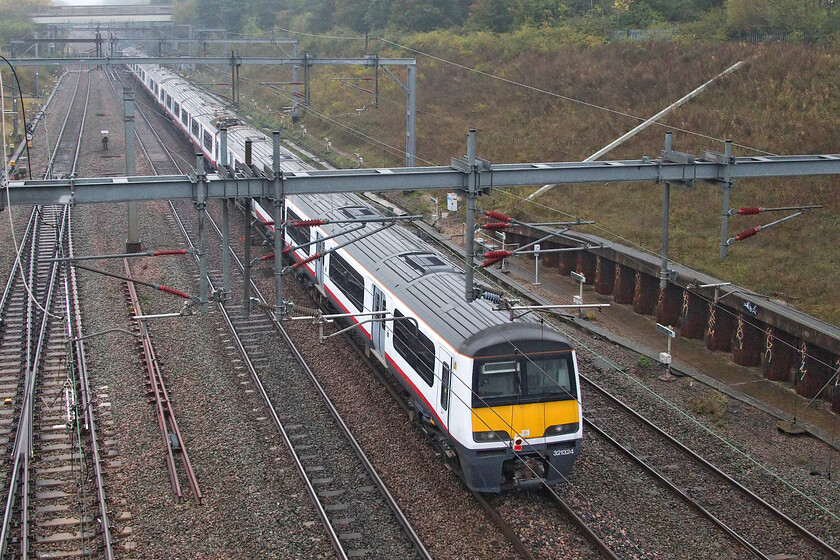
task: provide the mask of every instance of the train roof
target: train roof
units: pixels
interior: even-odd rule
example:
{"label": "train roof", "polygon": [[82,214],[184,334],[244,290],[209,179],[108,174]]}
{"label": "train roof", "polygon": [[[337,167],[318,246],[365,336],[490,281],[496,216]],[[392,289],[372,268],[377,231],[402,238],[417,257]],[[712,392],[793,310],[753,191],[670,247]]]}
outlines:
{"label": "train roof", "polygon": [[[430,245],[398,224],[378,233],[359,239],[342,250],[367,270],[408,309],[460,353],[471,356],[481,347],[503,341],[543,340],[569,344],[568,340],[555,330],[545,328],[531,315],[511,322],[507,313],[493,310],[492,302],[480,299],[468,304],[464,299],[465,275],[462,269],[453,264]],[[272,158],[272,140],[260,130],[245,122],[209,94],[167,69],[152,64],[140,66],[156,80],[166,91],[195,117],[217,128],[221,123],[228,127],[228,148],[239,154],[244,154],[245,140],[252,140],[253,161],[270,166]],[[290,196],[289,200],[310,218],[344,220],[381,216],[371,206],[354,194],[325,194],[321,195]],[[281,170],[290,171],[313,169],[281,146]],[[340,244],[382,227],[382,223],[368,223],[364,229],[335,239]],[[320,226],[329,236],[348,228],[348,224],[328,224]],[[126,50],[127,54],[141,55],[141,51],[131,52]]]}
{"label": "train roof", "polygon": [[[429,327],[440,335],[456,350],[471,356],[480,345],[475,334],[490,331],[511,341],[539,338],[568,344],[568,340],[552,329],[542,329],[532,316],[511,322],[507,313],[494,310],[491,302],[481,299],[468,303],[464,299],[465,275],[462,269],[454,265],[430,245],[402,227],[398,225],[361,239],[342,249],[376,277],[378,281]],[[377,212],[355,195],[334,194],[297,196],[290,197],[291,202],[311,218],[341,220],[380,216]],[[368,223],[364,229],[336,239],[339,244],[382,227],[382,223]],[[327,224],[322,227],[328,236],[348,228],[348,224]]]}

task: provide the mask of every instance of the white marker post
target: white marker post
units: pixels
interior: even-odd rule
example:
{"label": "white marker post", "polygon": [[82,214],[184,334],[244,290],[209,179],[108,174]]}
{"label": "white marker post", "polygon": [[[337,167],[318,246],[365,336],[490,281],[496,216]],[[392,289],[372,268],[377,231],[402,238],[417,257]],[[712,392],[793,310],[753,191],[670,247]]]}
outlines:
{"label": "white marker post", "polygon": [[[573,297],[573,305],[584,305],[583,296],[583,287],[586,280],[585,275],[572,271],[570,275],[573,279],[578,280],[580,284],[579,287],[579,295]],[[582,320],[583,316],[582,310],[580,307],[578,310],[578,315]]]}
{"label": "white marker post", "polygon": [[666,372],[659,377],[660,380],[665,381],[675,381],[677,378],[670,373],[670,367],[672,359],[671,354],[671,341],[676,335],[674,330],[666,326],[656,323],[656,329],[667,336],[667,352],[660,353],[659,360],[661,363],[666,364]]}
{"label": "white marker post", "polygon": [[540,255],[539,254],[541,250],[541,244],[534,244],[535,266],[535,280],[534,285],[540,285],[539,278],[539,259]]}

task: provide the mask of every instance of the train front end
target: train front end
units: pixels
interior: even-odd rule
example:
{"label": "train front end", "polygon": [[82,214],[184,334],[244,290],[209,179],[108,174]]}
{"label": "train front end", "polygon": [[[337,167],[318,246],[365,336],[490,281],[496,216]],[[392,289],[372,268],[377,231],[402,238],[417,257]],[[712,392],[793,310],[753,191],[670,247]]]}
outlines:
{"label": "train front end", "polygon": [[470,426],[472,433],[468,444],[459,450],[462,466],[468,485],[476,491],[494,492],[513,487],[523,488],[559,482],[570,470],[579,452],[582,435],[582,410],[580,404],[578,371],[574,349],[567,340],[555,331],[538,324],[511,323],[497,326],[477,334],[465,341],[460,353],[472,357]]}

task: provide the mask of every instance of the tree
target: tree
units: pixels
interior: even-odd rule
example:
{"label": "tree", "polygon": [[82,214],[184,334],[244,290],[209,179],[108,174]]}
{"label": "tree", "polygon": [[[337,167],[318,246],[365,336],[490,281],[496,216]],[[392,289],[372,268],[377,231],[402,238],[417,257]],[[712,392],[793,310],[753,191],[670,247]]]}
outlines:
{"label": "tree", "polygon": [[505,32],[510,31],[513,27],[513,17],[507,0],[479,0],[470,7],[469,21],[471,25],[477,29],[482,29],[497,32]]}

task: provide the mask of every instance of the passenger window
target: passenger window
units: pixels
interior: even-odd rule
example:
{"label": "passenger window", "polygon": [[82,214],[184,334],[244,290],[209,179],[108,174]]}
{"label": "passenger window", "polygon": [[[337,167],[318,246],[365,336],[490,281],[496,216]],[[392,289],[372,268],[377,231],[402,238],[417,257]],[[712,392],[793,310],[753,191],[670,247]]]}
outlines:
{"label": "passenger window", "polygon": [[450,381],[451,373],[449,364],[443,361],[442,366],[442,379],[440,403],[443,410],[448,410],[450,394]]}

